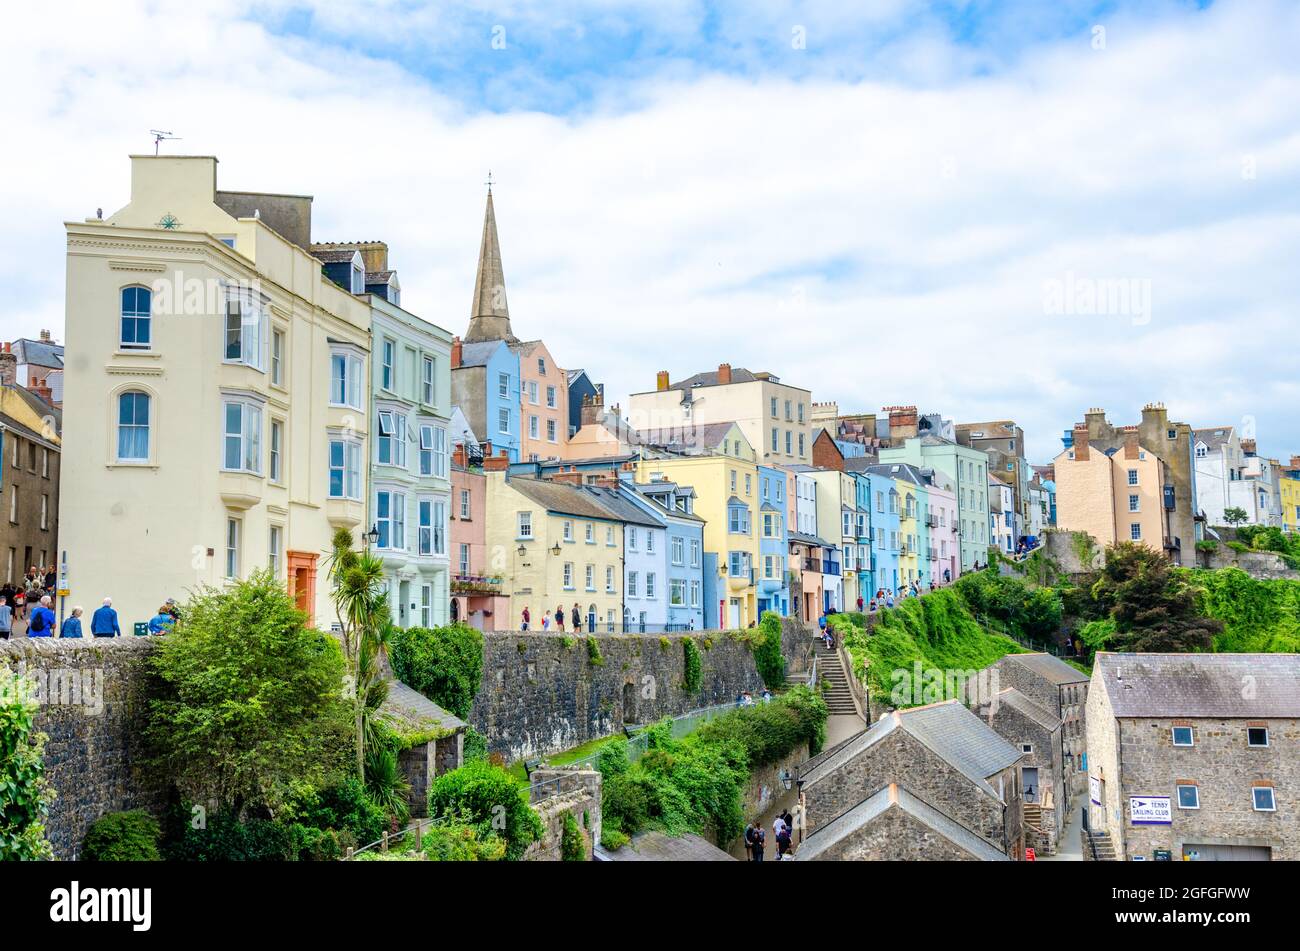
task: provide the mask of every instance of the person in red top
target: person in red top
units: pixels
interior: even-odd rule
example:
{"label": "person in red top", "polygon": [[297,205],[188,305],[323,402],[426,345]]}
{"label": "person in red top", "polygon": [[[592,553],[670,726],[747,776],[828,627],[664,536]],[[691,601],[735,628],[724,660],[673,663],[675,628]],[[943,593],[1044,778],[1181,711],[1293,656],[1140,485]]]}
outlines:
{"label": "person in red top", "polygon": [[526,632],[529,629],[530,615],[529,609],[525,606],[522,612],[521,630]]}

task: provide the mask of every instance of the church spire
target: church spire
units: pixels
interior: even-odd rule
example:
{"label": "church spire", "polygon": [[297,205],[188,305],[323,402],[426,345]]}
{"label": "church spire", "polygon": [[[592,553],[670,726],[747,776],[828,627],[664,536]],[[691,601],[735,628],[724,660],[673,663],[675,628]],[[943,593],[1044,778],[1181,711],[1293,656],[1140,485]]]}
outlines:
{"label": "church spire", "polygon": [[491,188],[490,172],[483,230],[477,267],[469,328],[464,339],[465,343],[502,339],[511,343],[518,342],[511,331],[510,320],[506,297],[504,277]]}

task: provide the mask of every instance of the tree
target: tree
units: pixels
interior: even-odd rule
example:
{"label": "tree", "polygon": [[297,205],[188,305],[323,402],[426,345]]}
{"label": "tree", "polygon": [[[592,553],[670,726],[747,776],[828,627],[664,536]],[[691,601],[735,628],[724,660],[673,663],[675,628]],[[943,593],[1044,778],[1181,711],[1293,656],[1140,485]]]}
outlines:
{"label": "tree", "polygon": [[467,719],[481,683],[483,660],[483,640],[482,633],[462,623],[440,628],[410,628],[394,632],[391,640],[390,655],[394,671],[400,680],[460,718]]}
{"label": "tree", "polygon": [[276,809],[295,780],[325,786],[338,778],[348,744],[347,710],[342,698],[343,662],[337,642],[327,634],[307,627],[305,617],[271,573],[264,571],[224,589],[202,587],[185,608],[186,623],[160,642],[150,661],[152,673],[144,733],[150,749],[150,765],[173,782],[189,802],[211,802],[240,818],[251,805]]}
{"label": "tree", "polygon": [[1240,507],[1230,507],[1225,509],[1223,517],[1226,524],[1233,526],[1238,526],[1246,522],[1249,516],[1245,509]]}
{"label": "tree", "polygon": [[1143,545],[1125,541],[1107,548],[1105,562],[1092,589],[1093,597],[1114,622],[1115,630],[1108,643],[1113,650],[1152,652],[1192,652],[1212,649],[1214,636],[1222,631],[1222,622],[1206,617],[1200,612],[1195,591],[1184,579],[1172,573],[1170,562],[1163,554]]}
{"label": "tree", "polygon": [[16,675],[4,664],[0,664],[0,861],[49,859],[53,857],[52,848],[44,835],[49,806],[55,795],[44,775],[43,748],[45,735],[34,731],[37,704],[29,681]]}
{"label": "tree", "polygon": [[429,789],[429,817],[454,820],[473,825],[482,840],[497,834],[506,841],[505,858],[513,861],[521,858],[528,845],[541,838],[543,831],[541,819],[525,800],[523,785],[504,770],[483,760],[476,760],[437,778]]}
{"label": "tree", "polygon": [[352,548],[352,535],[348,529],[339,528],[332,539],[333,550],[329,562],[329,577],[332,587],[332,596],[340,626],[344,658],[350,685],[357,775],[364,781],[366,772],[366,748],[372,712],[376,710],[386,694],[382,660],[386,650],[387,638],[392,628],[384,585],[382,560],[368,551],[358,552]]}

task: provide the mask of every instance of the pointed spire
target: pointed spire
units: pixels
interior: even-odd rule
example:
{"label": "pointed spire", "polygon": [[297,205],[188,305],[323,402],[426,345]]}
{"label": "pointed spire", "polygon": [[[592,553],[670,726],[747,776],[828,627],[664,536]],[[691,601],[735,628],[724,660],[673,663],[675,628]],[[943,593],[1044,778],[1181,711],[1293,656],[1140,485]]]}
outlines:
{"label": "pointed spire", "polygon": [[463,342],[473,342],[500,339],[517,342],[511,331],[502,263],[489,176],[485,215],[471,310],[471,321]]}

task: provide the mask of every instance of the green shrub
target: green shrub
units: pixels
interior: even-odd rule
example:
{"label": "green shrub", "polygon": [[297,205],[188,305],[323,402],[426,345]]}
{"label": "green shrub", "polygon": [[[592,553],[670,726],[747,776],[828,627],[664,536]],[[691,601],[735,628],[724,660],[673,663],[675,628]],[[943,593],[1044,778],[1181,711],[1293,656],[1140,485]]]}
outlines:
{"label": "green shrub", "polygon": [[604,659],[601,653],[598,641],[595,637],[589,636],[586,639],[586,643],[588,659],[591,665],[599,667],[604,665]]}
{"label": "green shrub", "polygon": [[524,799],[526,787],[503,769],[480,759],[443,774],[431,786],[429,796],[429,817],[457,820],[473,825],[482,839],[497,833],[506,841],[505,857],[512,861],[521,858],[528,845],[540,838],[543,832],[540,818]]}
{"label": "green shrub", "polygon": [[389,653],[394,671],[401,681],[460,718],[467,718],[481,683],[483,663],[483,641],[481,632],[464,624],[457,623],[443,628],[411,628],[395,631],[390,638]]}
{"label": "green shrub", "polygon": [[379,839],[389,823],[384,809],[369,796],[361,782],[355,777],[349,777],[335,785],[319,791],[306,784],[296,784],[290,796],[278,814],[280,821],[301,826],[303,831],[299,834],[308,843],[305,848],[321,836],[310,831],[334,830],[345,849],[349,839],[356,846],[369,844]]}
{"label": "green shrub", "polygon": [[702,725],[694,735],[704,742],[737,742],[745,752],[750,769],[777,762],[803,744],[808,744],[813,755],[819,752],[825,742],[825,726],[829,711],[823,698],[808,687],[799,684],[771,702],[739,708]]}
{"label": "green shrub", "polygon": [[785,683],[785,661],[781,649],[781,618],[774,612],[768,611],[763,613],[757,629],[758,635],[754,640],[752,645],[756,669],[767,688],[775,690]]}
{"label": "green shrub", "polygon": [[5,664],[0,663],[0,861],[48,859],[52,857],[52,848],[46,839],[46,825],[49,805],[55,797],[44,774],[43,750],[45,735],[35,731],[35,718],[38,707],[31,682],[14,674]]}
{"label": "green shrub", "polygon": [[462,755],[465,762],[477,759],[486,759],[488,754],[487,738],[472,726],[467,726],[462,741]]}
{"label": "green shrub", "polygon": [[605,780],[624,773],[631,767],[628,754],[628,741],[624,738],[618,737],[602,745],[599,749],[596,756],[596,767]]}
{"label": "green shrub", "polygon": [[1246,553],[1250,551],[1250,548],[1245,544],[1239,541],[1234,541],[1227,542],[1227,546],[1233,551],[1239,553]]}
{"label": "green shrub", "polygon": [[671,640],[666,636],[661,635],[659,638],[659,645],[662,651],[666,651],[671,647]]}
{"label": "green shrub", "polygon": [[84,861],[160,861],[158,845],[160,830],[158,822],[143,809],[106,814],[94,822],[87,831],[80,856]]}
{"label": "green shrub", "polygon": [[423,846],[426,858],[431,861],[500,861],[506,857],[506,841],[497,834],[482,835],[475,825],[454,821],[437,825],[425,836]]}
{"label": "green shrub", "polygon": [[200,828],[194,828],[193,814],[189,809],[177,808],[168,819],[168,834],[163,843],[163,856],[168,861],[288,861],[298,857],[297,847],[302,844],[288,825],[261,818],[250,818],[242,821],[227,812],[207,813]]}
{"label": "green shrub", "polygon": [[684,680],[683,685],[686,691],[693,693],[700,688],[702,677],[702,666],[700,654],[693,640],[689,637],[683,637],[682,641],[684,670]]}
{"label": "green shrub", "polygon": [[1267,652],[1300,652],[1300,582],[1280,579],[1260,581],[1236,567],[1213,571],[1200,570],[1181,572],[1196,589],[1199,609],[1206,615],[1223,622],[1223,631],[1215,637],[1215,651],[1256,653]]}
{"label": "green shrub", "polygon": [[600,840],[602,847],[609,851],[616,851],[626,845],[630,840],[617,823],[611,821],[607,818],[602,818],[601,838]]}
{"label": "green shrub", "polygon": [[588,857],[587,840],[585,834],[578,824],[572,813],[566,813],[564,818],[561,839],[561,861],[587,861]]}

